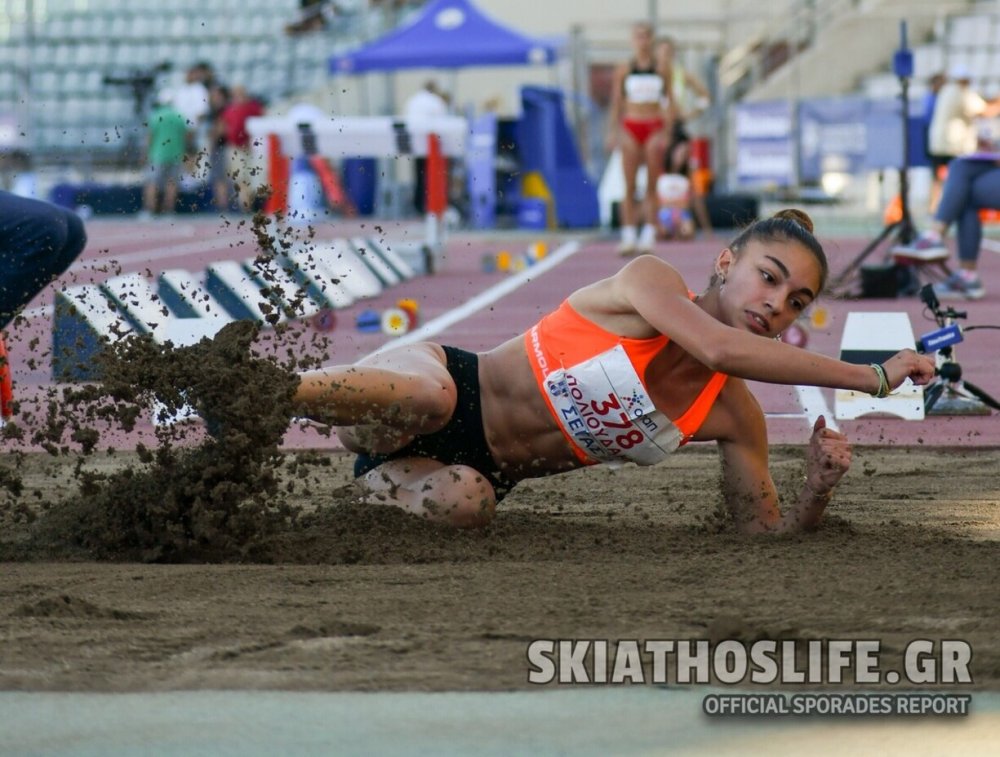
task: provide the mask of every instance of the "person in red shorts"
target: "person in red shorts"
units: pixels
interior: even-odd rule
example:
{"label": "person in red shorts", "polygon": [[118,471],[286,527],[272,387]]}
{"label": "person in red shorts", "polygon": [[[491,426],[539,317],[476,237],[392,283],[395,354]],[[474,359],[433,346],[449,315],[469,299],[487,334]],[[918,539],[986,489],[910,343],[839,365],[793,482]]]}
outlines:
{"label": "person in red shorts", "polygon": [[[624,255],[652,251],[656,236],[656,182],[663,170],[665,154],[673,127],[674,114],[671,89],[672,76],[668,68],[657,61],[654,51],[654,36],[652,27],[647,23],[637,23],[632,30],[633,59],[617,68],[613,84],[607,144],[609,150],[620,149],[624,174],[624,193],[621,204],[621,240],[618,251]],[[644,164],[646,168],[646,190],[643,202],[643,226],[639,231],[639,214],[636,199],[638,169]]]}
{"label": "person in red shorts", "polygon": [[244,212],[251,212],[257,188],[264,182],[262,161],[258,156],[263,152],[250,143],[250,138],[246,125],[249,118],[264,115],[264,109],[261,103],[249,95],[245,87],[241,85],[232,86],[229,102],[222,110],[219,116],[224,128],[226,144],[228,173],[234,184],[241,207]]}
{"label": "person in red shorts", "polygon": [[908,378],[921,385],[934,378],[934,359],[906,349],[881,364],[852,364],[785,344],[778,338],[821,293],[828,277],[828,263],[806,213],[788,209],[748,227],[715,257],[713,275],[706,290],[695,295],[673,267],[654,255],[639,256],[610,277],[577,290],[529,330],[492,349],[477,354],[428,342],[401,345],[348,365],[301,373],[295,398],[297,413],[336,427],[341,443],[358,455],[354,466],[364,501],[397,506],[422,517],[462,527],[483,526],[494,517],[497,502],[520,480],[558,474],[592,464],[653,466],[690,441],[716,441],[720,452],[724,497],[740,528],[747,533],[797,531],[815,526],[852,459],[848,439],[817,419],[806,454],[806,480],[782,507],[768,468],[768,441],[764,416],[746,381],[862,390],[882,398]]}

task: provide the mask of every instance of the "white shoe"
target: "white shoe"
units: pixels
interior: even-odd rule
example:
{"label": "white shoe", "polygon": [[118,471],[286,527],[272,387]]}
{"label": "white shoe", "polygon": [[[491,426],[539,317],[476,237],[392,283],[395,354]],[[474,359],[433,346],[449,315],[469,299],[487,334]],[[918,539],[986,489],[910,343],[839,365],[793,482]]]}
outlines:
{"label": "white shoe", "polygon": [[621,230],[621,240],[617,248],[620,255],[627,256],[635,254],[636,250],[637,234],[636,227],[632,226],[623,226]]}
{"label": "white shoe", "polygon": [[645,224],[642,228],[637,244],[637,248],[640,253],[652,253],[656,238],[656,229],[650,224]]}

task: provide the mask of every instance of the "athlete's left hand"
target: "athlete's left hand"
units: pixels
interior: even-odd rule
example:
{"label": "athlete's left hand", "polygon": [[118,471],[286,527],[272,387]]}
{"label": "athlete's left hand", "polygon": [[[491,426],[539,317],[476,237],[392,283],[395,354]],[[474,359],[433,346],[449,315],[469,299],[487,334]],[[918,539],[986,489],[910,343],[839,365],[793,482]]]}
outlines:
{"label": "athlete's left hand", "polygon": [[824,415],[820,415],[816,420],[806,454],[806,473],[807,485],[815,494],[822,495],[832,490],[849,468],[851,463],[851,446],[846,436],[827,427]]}

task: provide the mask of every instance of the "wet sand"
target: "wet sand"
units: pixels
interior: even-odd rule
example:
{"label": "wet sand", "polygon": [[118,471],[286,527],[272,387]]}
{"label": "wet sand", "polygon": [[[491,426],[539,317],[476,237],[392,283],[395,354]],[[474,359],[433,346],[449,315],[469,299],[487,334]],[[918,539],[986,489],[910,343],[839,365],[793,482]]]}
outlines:
{"label": "wet sand", "polygon": [[[0,529],[0,689],[123,691],[216,688],[307,690],[506,690],[530,688],[525,648],[531,639],[841,638],[882,640],[883,659],[892,660],[910,639],[964,639],[972,644],[974,689],[1000,688],[1000,603],[1000,491],[996,477],[1000,449],[860,448],[818,532],[790,537],[742,537],[719,518],[718,459],[713,445],[693,445],[655,468],[590,469],[519,485],[501,505],[495,522],[482,532],[453,532],[390,509],[353,504],[349,457],[335,452],[316,453],[307,466],[279,465],[278,486],[294,516],[269,522],[266,530],[241,545],[189,553],[183,564],[95,558],[86,546],[46,543],[37,502],[67,491],[76,457],[30,453],[21,460],[22,506],[3,508]],[[802,449],[779,447],[772,452],[772,471],[786,499],[801,478]],[[135,454],[97,452],[85,464],[111,473],[138,464]],[[156,502],[136,502],[137,510],[148,511]]]}

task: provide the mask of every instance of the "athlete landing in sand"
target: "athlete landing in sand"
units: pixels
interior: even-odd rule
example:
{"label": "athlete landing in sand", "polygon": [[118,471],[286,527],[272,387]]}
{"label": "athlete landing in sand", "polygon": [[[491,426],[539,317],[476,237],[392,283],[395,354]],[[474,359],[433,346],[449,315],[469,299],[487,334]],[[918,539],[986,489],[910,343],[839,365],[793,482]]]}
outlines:
{"label": "athlete landing in sand", "polygon": [[885,396],[908,378],[922,385],[934,377],[934,360],[905,349],[880,365],[855,365],[782,343],[776,338],[820,295],[829,273],[825,255],[806,213],[788,209],[748,227],[715,258],[713,275],[705,292],[695,296],[675,269],[655,256],[639,256],[613,276],[577,290],[527,332],[479,355],[427,342],[393,348],[354,364],[303,373],[296,398],[305,415],[336,426],[344,446],[358,454],[355,471],[370,501],[397,505],[411,512],[464,527],[484,525],[494,516],[496,503],[520,480],[559,473],[595,463],[654,465],[688,441],[716,441],[720,452],[726,501],[744,532],[788,532],[816,525],[852,458],[848,439],[817,420],[806,453],[806,478],[798,498],[781,508],[768,467],[768,442],[764,415],[744,380],[850,389]]}

